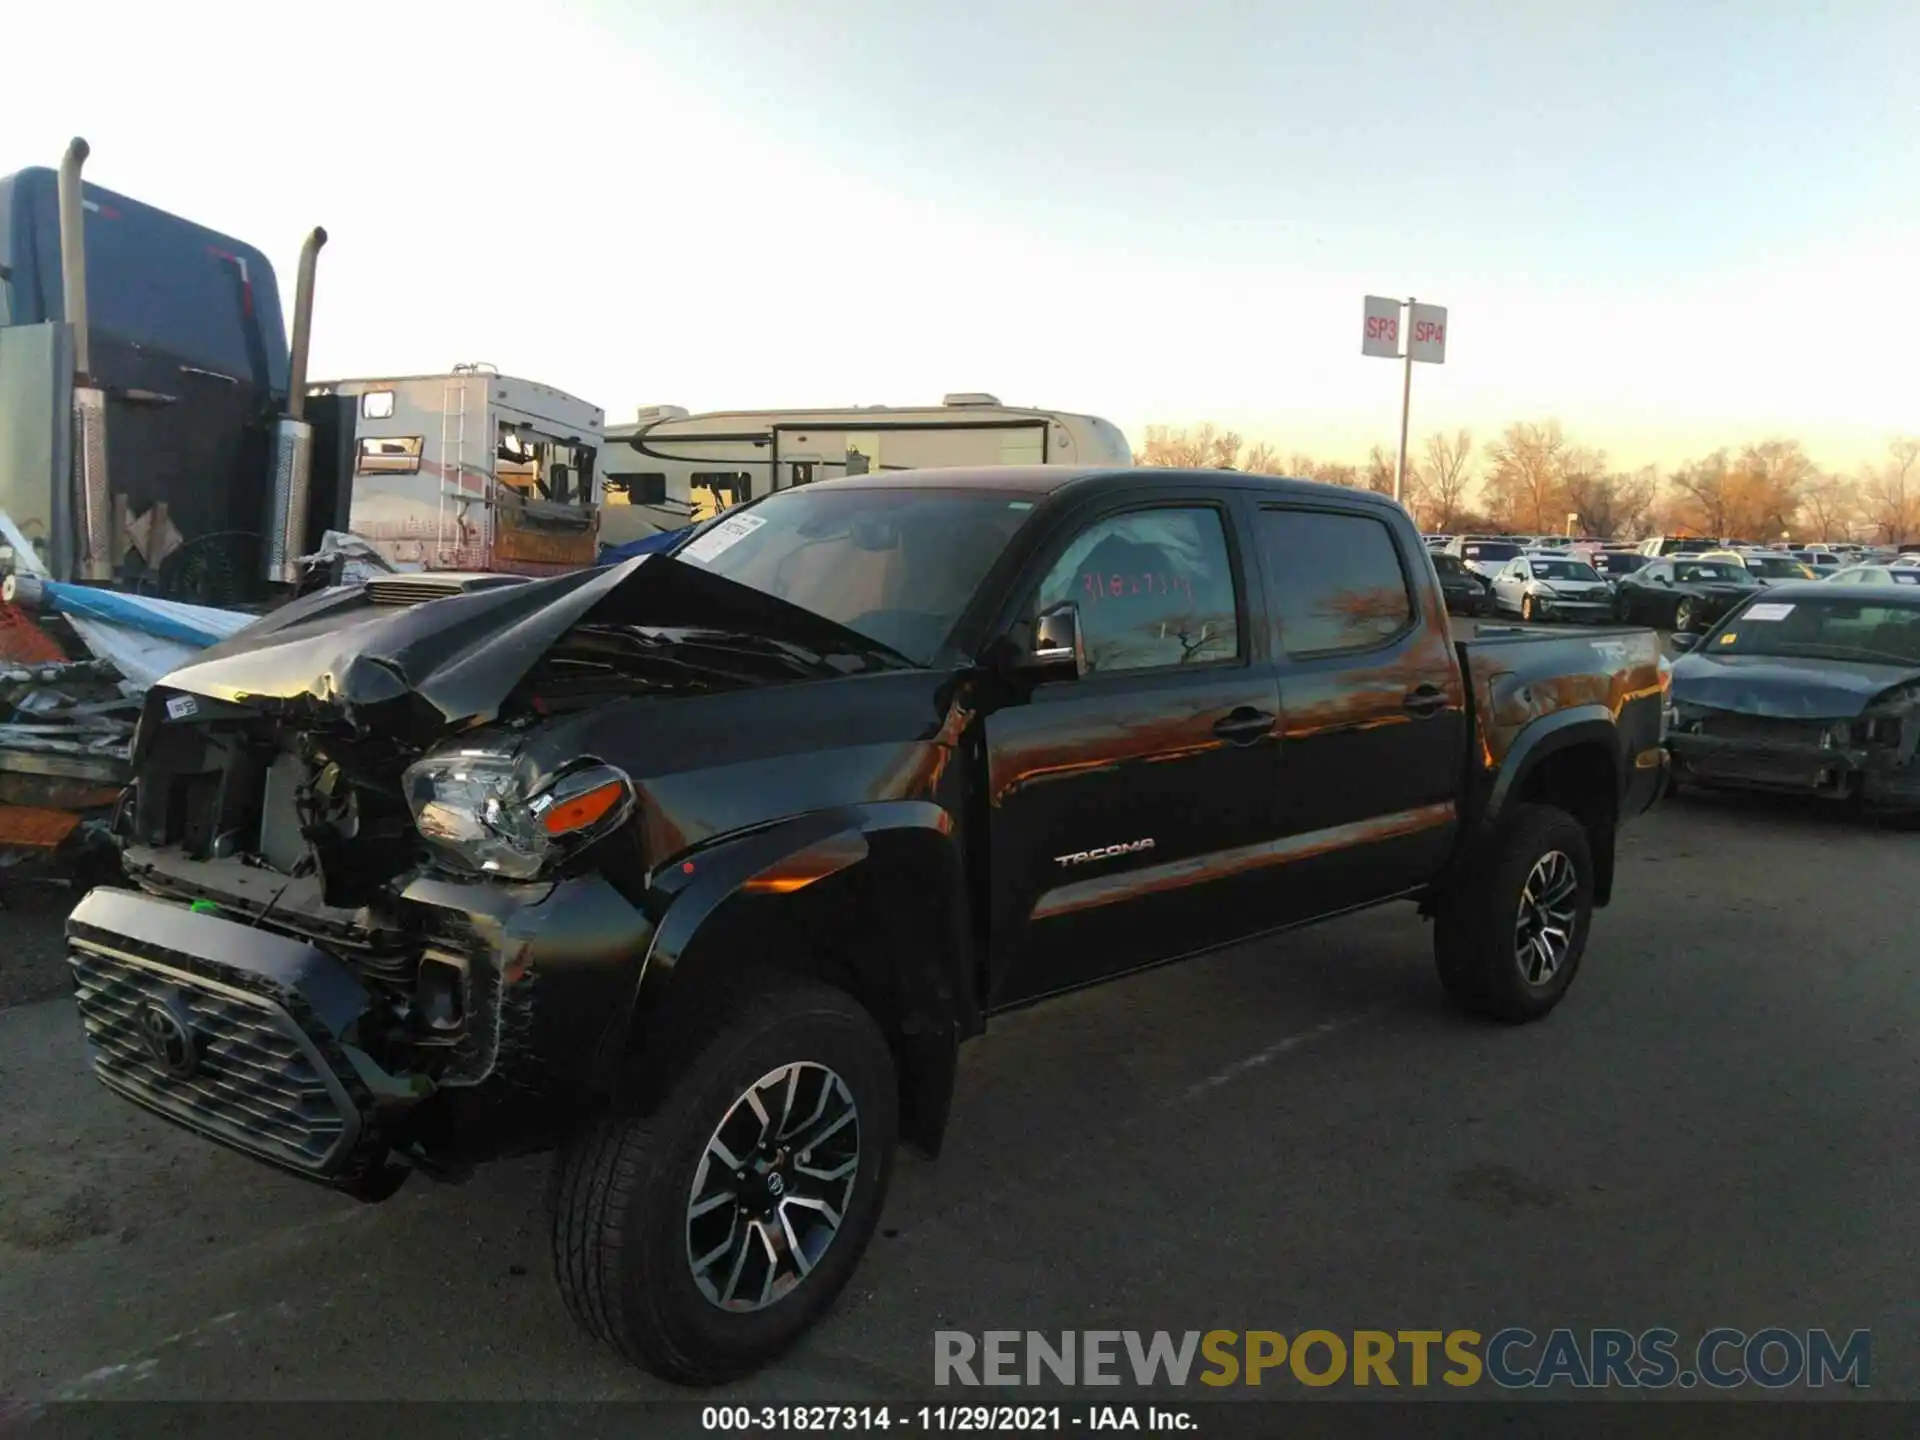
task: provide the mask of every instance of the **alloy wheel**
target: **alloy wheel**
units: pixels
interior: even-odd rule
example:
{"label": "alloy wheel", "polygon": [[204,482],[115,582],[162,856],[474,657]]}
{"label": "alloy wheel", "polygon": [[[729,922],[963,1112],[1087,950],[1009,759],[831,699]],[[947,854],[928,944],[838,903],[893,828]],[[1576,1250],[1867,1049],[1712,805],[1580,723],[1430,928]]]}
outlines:
{"label": "alloy wheel", "polygon": [[812,1062],[795,1062],[768,1072],[736,1099],[710,1137],[695,1173],[686,1215],[687,1258],[698,1287],[709,1302],[729,1312],[752,1312],[772,1305],[799,1286],[833,1243],[850,1208],[861,1159],[859,1111],[846,1082],[833,1070]]}
{"label": "alloy wheel", "polygon": [[1521,894],[1515,928],[1515,957],[1524,981],[1533,987],[1547,984],[1561,968],[1572,949],[1579,880],[1574,862],[1562,851],[1552,850],[1541,856],[1530,871]]}

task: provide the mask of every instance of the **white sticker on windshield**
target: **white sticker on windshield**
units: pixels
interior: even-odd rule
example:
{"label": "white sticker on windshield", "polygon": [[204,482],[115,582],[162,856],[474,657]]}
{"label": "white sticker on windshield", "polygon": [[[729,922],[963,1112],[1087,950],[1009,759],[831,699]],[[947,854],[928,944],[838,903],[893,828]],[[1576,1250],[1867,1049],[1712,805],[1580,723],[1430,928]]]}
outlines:
{"label": "white sticker on windshield", "polygon": [[746,538],[767,522],[764,517],[749,514],[727,519],[678,551],[675,558],[705,564]]}
{"label": "white sticker on windshield", "polygon": [[1746,608],[1740,616],[1741,620],[1776,621],[1786,618],[1796,607],[1791,603],[1755,603]]}
{"label": "white sticker on windshield", "polygon": [[169,717],[175,720],[185,719],[198,713],[197,699],[191,695],[180,695],[167,699],[166,710]]}

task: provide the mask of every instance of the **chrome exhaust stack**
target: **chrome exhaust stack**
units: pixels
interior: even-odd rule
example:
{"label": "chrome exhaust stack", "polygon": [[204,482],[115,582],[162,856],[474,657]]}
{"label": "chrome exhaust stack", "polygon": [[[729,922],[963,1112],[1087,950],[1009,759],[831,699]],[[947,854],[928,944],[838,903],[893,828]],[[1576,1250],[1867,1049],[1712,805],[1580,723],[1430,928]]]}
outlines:
{"label": "chrome exhaust stack", "polygon": [[297,584],[310,507],[313,428],[303,417],[318,253],[328,239],[325,229],[316,226],[303,245],[300,258],[290,340],[290,363],[286,410],[276,427],[273,475],[261,577],[270,583]]}
{"label": "chrome exhaust stack", "polygon": [[71,141],[58,171],[58,216],[64,316],[73,338],[75,372],[72,401],[72,484],[79,542],[79,579],[100,583],[113,579],[115,557],[112,553],[113,520],[107,462],[105,393],[94,384],[90,363],[84,223],[85,212],[81,172],[91,150],[86,141],[78,136]]}

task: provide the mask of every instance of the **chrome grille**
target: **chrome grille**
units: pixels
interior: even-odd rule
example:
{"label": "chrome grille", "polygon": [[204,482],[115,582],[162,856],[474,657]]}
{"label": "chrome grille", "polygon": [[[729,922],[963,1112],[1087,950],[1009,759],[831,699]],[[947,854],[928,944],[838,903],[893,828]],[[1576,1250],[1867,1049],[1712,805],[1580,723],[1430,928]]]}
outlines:
{"label": "chrome grille", "polygon": [[[267,997],[145,960],[138,960],[75,941],[68,957],[97,1076],[117,1093],[213,1138],[302,1172],[328,1174],[350,1149],[359,1131],[358,1115],[342,1084],[285,1009]],[[176,1077],[148,1045],[141,1021],[158,1006],[189,1020],[198,1062],[190,1075]]]}

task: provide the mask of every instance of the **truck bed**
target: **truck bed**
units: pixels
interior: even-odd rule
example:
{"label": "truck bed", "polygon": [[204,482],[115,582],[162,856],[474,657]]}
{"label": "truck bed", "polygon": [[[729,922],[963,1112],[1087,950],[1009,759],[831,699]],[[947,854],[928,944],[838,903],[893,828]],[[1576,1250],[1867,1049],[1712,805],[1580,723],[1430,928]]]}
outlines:
{"label": "truck bed", "polygon": [[1666,675],[1657,633],[1644,627],[1612,626],[1576,630],[1489,625],[1476,627],[1475,637],[1455,642],[1471,697],[1478,768],[1491,773],[1505,760],[1522,730],[1548,717],[1561,716],[1568,725],[1589,719],[1617,726],[1623,770],[1658,773],[1664,729]]}

